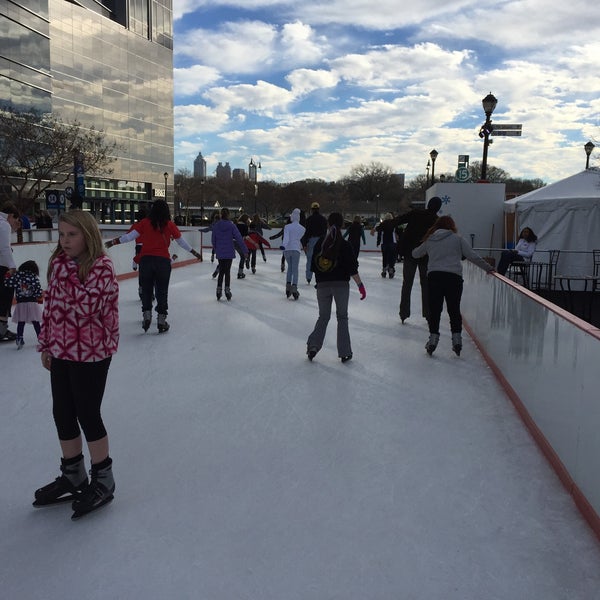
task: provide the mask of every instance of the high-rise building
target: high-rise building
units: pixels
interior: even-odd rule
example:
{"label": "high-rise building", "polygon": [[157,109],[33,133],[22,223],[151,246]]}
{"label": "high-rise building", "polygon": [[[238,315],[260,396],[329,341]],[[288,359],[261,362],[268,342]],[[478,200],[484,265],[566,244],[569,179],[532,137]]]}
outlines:
{"label": "high-rise building", "polygon": [[110,140],[116,140],[120,147],[111,178],[94,178],[94,173],[85,173],[85,201],[102,203],[104,213],[108,202],[110,215],[132,208],[132,203],[165,194],[165,174],[174,173],[173,125],[172,0],[4,0],[0,0],[0,105],[23,111],[33,108],[40,112],[53,112],[65,122],[77,121],[104,131]]}
{"label": "high-rise building", "polygon": [[219,162],[216,171],[216,175],[217,179],[224,181],[231,181],[232,177],[231,172],[231,167],[229,162],[227,162],[223,166],[222,162]]}
{"label": "high-rise building", "polygon": [[206,179],[207,175],[207,165],[206,161],[203,157],[200,151],[198,155],[194,162],[194,166],[193,173],[195,178]]}

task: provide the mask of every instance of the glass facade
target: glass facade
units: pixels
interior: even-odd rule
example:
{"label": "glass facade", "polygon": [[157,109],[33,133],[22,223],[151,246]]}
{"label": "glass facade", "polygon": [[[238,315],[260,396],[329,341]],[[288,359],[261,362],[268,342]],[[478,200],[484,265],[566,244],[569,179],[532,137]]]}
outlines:
{"label": "glass facade", "polygon": [[29,110],[33,108],[42,112],[49,112],[51,108],[51,97],[52,83],[50,61],[50,46],[48,0],[30,0],[18,2],[7,0],[0,0],[0,102],[17,110]]}
{"label": "glass facade", "polygon": [[64,0],[0,0],[0,98],[21,111],[33,107],[44,112],[52,111],[66,121],[78,120],[82,123],[105,131],[109,140],[115,140],[120,147],[109,180],[94,178],[94,173],[86,173],[86,197],[97,198],[101,189],[114,198],[131,199],[151,195],[154,188],[157,195],[164,196],[164,172],[173,173],[173,74],[172,51],[172,0],[78,0],[77,4]]}

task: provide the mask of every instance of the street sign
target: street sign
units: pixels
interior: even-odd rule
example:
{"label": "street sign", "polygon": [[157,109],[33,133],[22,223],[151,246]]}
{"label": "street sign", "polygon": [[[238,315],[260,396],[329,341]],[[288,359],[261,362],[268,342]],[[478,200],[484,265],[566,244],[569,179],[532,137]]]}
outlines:
{"label": "street sign", "polygon": [[470,176],[469,169],[466,167],[460,167],[456,170],[455,175],[455,180],[458,182],[467,182],[470,180]]}
{"label": "street sign", "polygon": [[521,136],[522,132],[522,124],[501,124],[494,124],[493,129],[491,133],[492,136]]}

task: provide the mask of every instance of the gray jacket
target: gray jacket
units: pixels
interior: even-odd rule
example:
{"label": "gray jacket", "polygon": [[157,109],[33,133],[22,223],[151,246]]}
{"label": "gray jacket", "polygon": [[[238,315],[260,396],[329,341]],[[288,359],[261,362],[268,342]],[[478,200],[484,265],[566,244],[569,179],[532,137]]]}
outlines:
{"label": "gray jacket", "polygon": [[413,258],[418,258],[428,255],[428,272],[440,271],[453,273],[462,276],[462,262],[463,257],[488,272],[494,270],[491,266],[472,250],[467,241],[457,234],[449,230],[443,229],[437,230],[426,240],[412,251]]}

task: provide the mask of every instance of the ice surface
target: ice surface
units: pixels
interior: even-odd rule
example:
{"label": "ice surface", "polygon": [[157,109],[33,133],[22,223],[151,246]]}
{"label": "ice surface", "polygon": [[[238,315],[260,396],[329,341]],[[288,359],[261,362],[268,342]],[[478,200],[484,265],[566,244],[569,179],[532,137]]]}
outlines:
{"label": "ice surface", "polygon": [[216,301],[210,261],[173,270],[170,290],[169,333],[157,335],[155,325],[144,335],[135,279],[121,283],[121,344],[110,370],[103,411],[109,433],[117,487],[114,503],[74,523],[68,505],[45,509],[32,508],[33,491],[58,475],[59,450],[52,418],[48,373],[40,365],[31,326],[27,325],[23,350],[4,342],[0,347],[3,383],[0,424],[2,485],[0,595],[9,600],[57,599],[344,600],[589,600],[600,596],[600,546],[531,438],[467,335],[460,359],[451,352],[446,316],[439,348],[431,359],[425,354],[426,324],[420,315],[418,281],[413,289],[413,316],[402,326],[397,318],[401,275],[392,280],[380,278],[378,254],[360,256],[361,271],[369,297],[362,303],[352,283],[349,321],[355,359],[342,365],[335,350],[335,320],[331,321],[325,346],[312,363],[305,357],[306,339],[317,317],[315,290],[300,277],[300,300],[286,300],[278,252],[269,252],[267,264],[259,260],[257,273],[232,282],[233,301]]}

